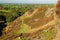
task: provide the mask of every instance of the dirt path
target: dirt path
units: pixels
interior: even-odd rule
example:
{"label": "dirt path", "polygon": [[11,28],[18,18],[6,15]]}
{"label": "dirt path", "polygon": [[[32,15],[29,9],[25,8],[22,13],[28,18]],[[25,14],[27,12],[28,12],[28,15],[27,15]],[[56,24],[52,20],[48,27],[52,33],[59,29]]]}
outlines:
{"label": "dirt path", "polygon": [[56,21],[53,20],[44,25],[40,27],[36,28],[34,28],[29,31],[30,33],[35,32],[39,30],[47,28],[49,25],[54,25],[55,23],[54,22]]}
{"label": "dirt path", "polygon": [[39,9],[34,10],[29,16],[29,12],[26,12],[23,16],[19,17],[23,20],[27,18],[30,18],[31,17],[38,12]]}
{"label": "dirt path", "polygon": [[[49,24],[50,25],[54,25],[54,20],[51,21],[47,23],[47,24],[42,26],[42,27],[35,28],[29,31],[30,33],[35,32],[41,29],[47,28]],[[60,27],[57,25],[58,26],[54,26],[56,30],[56,35],[54,39],[52,40],[60,40]]]}

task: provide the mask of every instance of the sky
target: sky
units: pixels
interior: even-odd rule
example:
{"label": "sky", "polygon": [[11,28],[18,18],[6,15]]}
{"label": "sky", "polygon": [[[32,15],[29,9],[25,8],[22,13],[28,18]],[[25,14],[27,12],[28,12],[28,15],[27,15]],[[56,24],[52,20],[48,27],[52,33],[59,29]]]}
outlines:
{"label": "sky", "polygon": [[22,3],[30,4],[28,3],[33,4],[45,4],[56,3],[58,1],[56,0],[0,0],[0,3],[21,3],[24,4]]}

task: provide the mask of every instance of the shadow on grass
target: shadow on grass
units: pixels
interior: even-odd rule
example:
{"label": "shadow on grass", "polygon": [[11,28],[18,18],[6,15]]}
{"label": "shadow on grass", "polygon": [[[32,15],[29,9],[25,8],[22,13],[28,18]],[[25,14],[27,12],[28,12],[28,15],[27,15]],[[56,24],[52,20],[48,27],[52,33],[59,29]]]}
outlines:
{"label": "shadow on grass", "polygon": [[6,24],[6,17],[2,15],[0,15],[0,37],[2,34],[3,27],[4,29],[6,26],[5,22]]}

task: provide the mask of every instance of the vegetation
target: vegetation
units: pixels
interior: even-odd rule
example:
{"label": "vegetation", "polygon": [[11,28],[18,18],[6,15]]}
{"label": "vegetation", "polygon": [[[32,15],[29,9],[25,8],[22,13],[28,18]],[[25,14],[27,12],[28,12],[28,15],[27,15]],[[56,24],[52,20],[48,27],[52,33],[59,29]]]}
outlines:
{"label": "vegetation", "polygon": [[[15,22],[7,27],[7,28],[11,28],[12,31],[9,31],[10,32],[3,35],[2,37],[0,37],[2,40],[7,39],[10,40],[12,38],[8,39],[9,37],[12,37],[13,38],[13,36],[15,36],[15,35],[25,34],[26,33],[26,34],[30,34],[30,35],[28,35],[28,37],[26,37],[25,35],[22,35],[22,38],[20,38],[20,36],[16,37],[13,40],[35,40],[36,37],[38,37],[38,39],[37,39],[38,40],[38,39],[41,39],[41,40],[51,40],[55,36],[55,32],[56,32],[54,28],[50,27],[45,29],[42,29],[41,31],[40,30],[37,31],[32,33],[30,33],[30,30],[32,30],[34,27],[31,28],[30,25],[25,24],[24,21],[22,20],[21,26],[20,25],[16,27],[17,24],[19,24],[19,23],[17,23],[17,22],[20,22],[20,20],[18,20],[15,25]],[[7,23],[9,23],[15,20],[17,17],[22,16],[22,17],[19,17],[23,19],[25,18],[26,15],[23,15],[26,11],[33,9],[33,8],[38,8],[38,7],[41,7],[41,9],[39,11],[37,11],[37,14],[32,19],[34,19],[35,17],[38,18],[38,17],[42,19],[43,18],[44,18],[43,21],[41,22],[42,25],[44,23],[46,17],[44,16],[44,14],[46,10],[46,7],[44,6],[53,7],[53,4],[43,4],[41,5],[41,4],[0,4],[0,15],[2,15],[6,17],[6,21],[7,21]],[[12,25],[13,27],[8,27]],[[35,36],[35,38],[32,37],[32,36]],[[16,28],[19,28],[19,29],[16,29]],[[50,30],[49,28],[51,28]],[[48,19],[47,22],[48,22]],[[38,26],[36,27],[37,28]],[[43,9],[45,9],[43,10]],[[39,24],[40,25],[40,23]],[[5,36],[5,35],[7,35]],[[42,6],[42,7],[41,6]],[[23,15],[23,16],[22,15]],[[37,15],[37,16],[36,16]],[[36,21],[36,20],[35,20]],[[16,30],[15,30],[16,29]],[[49,30],[48,30],[49,29]],[[45,30],[45,31],[44,31]],[[4,32],[4,31],[3,31]],[[52,34],[52,35],[51,35]],[[37,35],[37,36],[36,36]],[[7,38],[8,37],[8,38]],[[43,38],[43,39],[42,39]]]}
{"label": "vegetation", "polygon": [[[6,17],[6,21],[9,22],[13,21],[14,20],[18,17],[22,15],[27,11],[33,8],[40,7],[42,5],[36,4],[20,4],[22,5],[16,4],[0,4],[0,15],[4,15]],[[52,7],[52,5],[45,5],[47,6]],[[46,4],[42,4],[44,5]]]}

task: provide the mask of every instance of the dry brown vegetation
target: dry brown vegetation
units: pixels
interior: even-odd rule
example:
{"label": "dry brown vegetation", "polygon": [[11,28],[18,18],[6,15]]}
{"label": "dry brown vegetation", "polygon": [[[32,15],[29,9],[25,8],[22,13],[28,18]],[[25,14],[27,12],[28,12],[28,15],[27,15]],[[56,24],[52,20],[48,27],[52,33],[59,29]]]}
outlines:
{"label": "dry brown vegetation", "polygon": [[[13,40],[14,38],[21,37],[22,38],[22,40],[29,40],[29,39],[34,40],[36,38],[36,40],[50,40],[54,38],[55,35],[55,28],[54,28],[54,25],[50,25],[50,23],[49,23],[49,25],[48,25],[45,27],[44,25],[48,24],[48,22],[49,22],[55,19],[53,18],[54,16],[51,16],[49,18],[45,17],[45,12],[48,8],[47,6],[42,6],[38,8],[35,8],[26,12],[24,15],[21,16],[21,17],[19,17],[16,20],[12,22],[9,25],[7,25],[7,27],[3,30],[3,35],[0,37],[1,40]],[[22,25],[22,27],[24,28],[22,33],[20,32],[21,26]],[[27,26],[28,28],[26,28],[26,29],[25,28]],[[53,36],[51,34],[53,34]],[[48,37],[49,35],[50,37]],[[32,11],[32,10],[34,10]],[[30,14],[30,13],[32,13]],[[52,32],[52,31],[54,31]],[[48,35],[46,36],[46,35]],[[39,37],[41,37],[39,38]],[[45,37],[47,37],[45,38]],[[27,15],[28,14],[28,15]],[[27,15],[27,16],[26,15]],[[28,28],[29,28],[29,29]],[[24,30],[25,29],[25,30]],[[27,29],[27,30],[26,29]],[[26,30],[26,31],[25,31]],[[27,31],[28,30],[28,31]],[[25,31],[25,32],[24,31]],[[50,33],[51,32],[51,33]],[[51,35],[51,36],[50,35]],[[32,38],[32,39],[31,38]],[[42,39],[43,38],[43,39]],[[48,39],[47,38],[48,38]]]}

